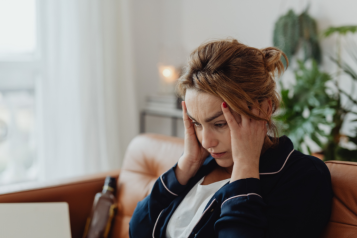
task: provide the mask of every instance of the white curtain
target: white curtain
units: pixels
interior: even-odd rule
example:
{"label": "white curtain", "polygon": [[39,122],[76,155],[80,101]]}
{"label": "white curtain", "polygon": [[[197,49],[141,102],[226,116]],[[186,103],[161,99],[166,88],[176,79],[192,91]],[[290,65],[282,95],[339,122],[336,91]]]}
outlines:
{"label": "white curtain", "polygon": [[39,5],[41,28],[40,46],[42,51],[43,73],[37,83],[38,111],[40,137],[39,150],[40,178],[47,179],[74,176],[120,168],[125,150],[130,141],[138,133],[138,122],[133,78],[132,73],[128,0],[40,0]]}

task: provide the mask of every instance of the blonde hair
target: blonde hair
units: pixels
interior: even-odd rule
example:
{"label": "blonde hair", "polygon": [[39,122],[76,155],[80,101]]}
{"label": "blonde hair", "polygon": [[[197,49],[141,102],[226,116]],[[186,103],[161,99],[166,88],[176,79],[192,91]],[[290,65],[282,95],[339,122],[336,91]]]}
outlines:
{"label": "blonde hair", "polygon": [[[217,40],[202,44],[192,52],[184,73],[179,79],[176,88],[177,94],[184,100],[185,94],[187,89],[193,89],[214,95],[224,100],[233,111],[256,120],[263,120],[267,122],[268,126],[268,131],[273,133],[273,145],[278,144],[278,130],[271,118],[267,118],[267,114],[261,109],[260,104],[264,99],[269,98],[272,100],[272,115],[280,106],[280,97],[276,90],[275,75],[280,76],[284,71],[284,65],[281,59],[282,55],[288,63],[286,55],[279,48],[271,47],[260,49],[250,47],[238,42],[236,39],[228,39],[224,40]],[[254,106],[263,113],[264,117],[255,116],[244,104],[245,102],[249,107]]]}

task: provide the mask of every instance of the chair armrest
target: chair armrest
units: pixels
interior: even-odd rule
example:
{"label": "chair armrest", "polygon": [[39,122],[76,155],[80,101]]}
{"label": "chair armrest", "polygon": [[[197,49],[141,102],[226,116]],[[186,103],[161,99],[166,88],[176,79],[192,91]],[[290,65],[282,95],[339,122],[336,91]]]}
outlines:
{"label": "chair armrest", "polygon": [[38,182],[38,183],[19,188],[15,184],[12,188],[5,190],[0,188],[0,203],[51,202],[67,202],[69,206],[70,219],[72,238],[80,238],[82,237],[87,217],[88,217],[91,211],[95,194],[101,191],[104,183],[105,177],[109,175],[118,178],[121,170],[115,170],[111,171],[105,172],[93,175],[78,177],[76,178],[66,179],[50,182]]}

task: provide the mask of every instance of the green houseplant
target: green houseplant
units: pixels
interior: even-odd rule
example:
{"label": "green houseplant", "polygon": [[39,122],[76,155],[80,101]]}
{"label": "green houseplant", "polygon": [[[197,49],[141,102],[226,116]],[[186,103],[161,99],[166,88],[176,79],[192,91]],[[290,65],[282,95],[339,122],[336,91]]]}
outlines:
{"label": "green houseplant", "polygon": [[[298,69],[294,71],[296,82],[295,87],[284,88],[282,83],[280,80],[282,102],[281,113],[273,118],[279,122],[280,122],[280,132],[287,134],[292,141],[294,145],[298,150],[302,150],[302,146],[306,136],[310,137],[314,142],[322,148],[326,147],[320,137],[331,137],[320,126],[321,124],[326,126],[333,127],[335,124],[327,119],[334,115],[335,111],[333,108],[336,103],[326,92],[326,82],[331,81],[331,76],[328,74],[320,71],[316,61],[312,60],[309,68],[303,61],[298,61]],[[311,150],[309,145],[306,145],[307,150],[311,155]]]}
{"label": "green houseplant", "polygon": [[[282,106],[280,114],[274,118],[280,123],[280,133],[288,135],[292,140],[295,148],[299,150],[303,150],[302,146],[305,145],[308,152],[311,153],[310,145],[304,142],[307,136],[312,140],[321,148],[325,148],[326,144],[326,140],[321,140],[322,137],[328,137],[327,141],[331,140],[330,136],[319,126],[324,125],[330,127],[334,126],[333,122],[326,119],[333,117],[335,111],[334,107],[335,102],[331,99],[327,93],[326,83],[331,80],[331,76],[319,70],[318,65],[321,61],[321,51],[317,29],[316,21],[308,14],[308,6],[301,14],[297,15],[293,10],[289,10],[286,14],[280,17],[275,24],[273,38],[274,46],[282,49],[287,56],[290,62],[296,56],[300,49],[302,49],[303,55],[303,60],[297,60],[297,67],[294,72],[296,83],[293,87],[284,88],[281,80],[279,81],[281,88]],[[307,62],[312,62],[309,68]]]}
{"label": "green houseplant", "polygon": [[[353,66],[341,58],[341,38],[349,33],[353,34],[357,32],[357,26],[342,26],[338,27],[331,27],[324,31],[324,36],[328,37],[336,33],[337,37],[337,56],[330,56],[330,58],[340,69],[334,82],[337,93],[332,96],[336,99],[335,111],[335,115],[333,116],[334,126],[331,131],[331,136],[325,149],[325,160],[344,160],[357,162],[357,149],[350,149],[341,147],[340,142],[341,136],[340,131],[343,124],[346,120],[346,115],[350,113],[351,114],[357,115],[357,111],[353,111],[353,107],[357,106],[357,101],[354,97],[354,83],[357,83],[357,49],[355,46],[352,50],[348,50]],[[339,78],[341,72],[343,72],[349,76],[352,81],[351,93],[345,91],[340,87]],[[355,135],[346,135],[347,140],[357,145],[357,125],[351,133]],[[341,100],[341,95],[345,96],[347,100],[346,104],[342,105]],[[357,122],[357,118],[350,122]]]}
{"label": "green houseplant", "polygon": [[[321,50],[318,38],[317,26],[316,22],[308,13],[309,6],[298,16],[293,10],[289,10],[286,14],[280,17],[275,24],[273,35],[273,45],[281,49],[286,55],[289,61],[291,61],[292,57],[296,54],[299,48],[302,47],[304,54],[304,59],[305,61],[311,58],[315,59],[319,63],[321,63]],[[282,60],[285,62],[285,59]]]}
{"label": "green houseplant", "polygon": [[[301,14],[297,15],[293,10],[289,10],[286,14],[280,17],[275,24],[273,39],[274,45],[284,51],[290,61],[296,56],[299,49],[303,49],[303,61],[297,61],[297,67],[294,72],[296,83],[293,87],[284,88],[280,79],[282,103],[282,109],[280,114],[274,118],[281,124],[280,132],[288,135],[292,140],[297,149],[302,150],[302,145],[305,145],[309,153],[311,153],[311,149],[309,145],[305,143],[305,138],[308,137],[320,147],[325,160],[338,160],[357,161],[357,150],[344,148],[339,145],[342,137],[346,138],[357,146],[357,125],[353,132],[353,135],[341,135],[341,129],[346,120],[346,114],[352,114],[357,115],[357,112],[352,110],[354,106],[357,106],[357,99],[353,97],[354,93],[354,87],[351,88],[351,92],[346,92],[339,86],[339,78],[342,72],[346,73],[355,82],[357,82],[357,46],[354,51],[349,51],[351,57],[356,64],[352,65],[341,59],[341,38],[347,34],[357,32],[357,26],[352,26],[330,27],[322,34],[327,37],[337,33],[337,47],[338,51],[336,56],[329,58],[340,68],[335,77],[320,71],[318,65],[322,60],[316,21],[308,14],[308,6]],[[347,98],[348,103],[342,105],[341,100],[341,95]],[[329,83],[333,82],[334,88],[330,89],[325,86]],[[320,126],[326,125],[330,129],[328,133]],[[309,67],[303,62],[309,62],[311,59],[311,66]],[[355,118],[352,122],[357,122]]]}

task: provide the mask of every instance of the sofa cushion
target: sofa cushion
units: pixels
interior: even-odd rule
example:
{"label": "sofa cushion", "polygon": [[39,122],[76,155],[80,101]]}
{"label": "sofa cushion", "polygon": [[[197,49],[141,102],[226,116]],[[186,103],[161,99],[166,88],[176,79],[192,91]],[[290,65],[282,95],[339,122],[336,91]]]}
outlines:
{"label": "sofa cushion", "polygon": [[330,170],[334,195],[332,203],[332,212],[330,220],[321,238],[330,238],[337,237],[342,238],[353,237],[357,237],[357,188],[356,184],[357,178],[357,163],[353,162],[337,161],[327,161],[326,164]]}
{"label": "sofa cushion", "polygon": [[115,238],[129,238],[129,222],[131,217],[138,202],[144,199],[151,191],[153,185],[159,176],[171,168],[179,159],[183,152],[183,139],[161,135],[151,134],[142,134],[133,139],[127,149],[118,183],[117,195],[119,208],[116,217],[112,234],[115,234]]}

